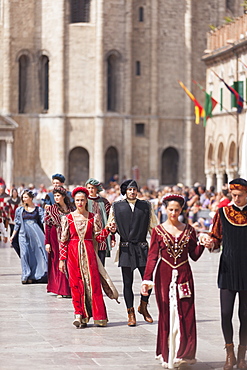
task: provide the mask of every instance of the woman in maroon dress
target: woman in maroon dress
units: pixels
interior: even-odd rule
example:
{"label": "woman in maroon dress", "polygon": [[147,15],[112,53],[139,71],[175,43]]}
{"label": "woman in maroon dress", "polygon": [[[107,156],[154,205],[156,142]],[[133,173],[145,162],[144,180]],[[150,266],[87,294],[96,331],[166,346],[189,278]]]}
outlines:
{"label": "woman in maroon dress", "polygon": [[93,316],[94,322],[97,326],[106,326],[108,320],[102,292],[101,283],[106,293],[110,298],[118,299],[118,294],[115,288],[111,283],[109,285],[109,279],[97,254],[97,243],[94,241],[101,242],[106,239],[110,232],[115,232],[116,228],[115,224],[111,224],[101,231],[99,216],[87,211],[87,200],[89,193],[87,189],[83,187],[77,187],[71,192],[75,202],[76,210],[67,215],[62,218],[62,231],[60,247],[60,255],[59,270],[65,272],[65,263],[67,262],[68,271],[75,316],[73,323],[76,327],[86,328],[89,318]]}
{"label": "woman in maroon dress", "polygon": [[142,294],[147,295],[148,290],[153,286],[152,277],[153,272],[159,258],[155,278],[155,293],[159,312],[158,331],[156,355],[161,361],[163,367],[171,369],[182,366],[182,364],[192,364],[196,362],[195,358],[196,346],[196,326],[194,302],[194,288],[192,272],[188,260],[188,256],[195,261],[200,257],[205,247],[197,243],[196,234],[194,228],[188,224],[181,223],[178,218],[181,213],[184,203],[184,199],[181,195],[173,194],[169,194],[164,197],[163,202],[165,203],[168,219],[162,224],[153,229],[150,247],[144,276],[142,284]]}
{"label": "woman in maroon dress", "polygon": [[53,189],[55,204],[47,206],[45,216],[45,238],[46,250],[48,253],[48,279],[47,292],[51,292],[63,297],[67,297],[71,296],[70,288],[68,279],[66,275],[59,271],[59,242],[61,234],[61,217],[67,214],[72,211],[74,207],[71,203],[65,188],[61,186],[59,186]]}

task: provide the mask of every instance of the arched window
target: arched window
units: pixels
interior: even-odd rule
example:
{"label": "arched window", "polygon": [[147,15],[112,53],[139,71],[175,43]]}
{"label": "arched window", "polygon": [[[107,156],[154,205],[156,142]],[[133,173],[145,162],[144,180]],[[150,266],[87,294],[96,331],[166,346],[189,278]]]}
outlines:
{"label": "arched window", "polygon": [[118,81],[117,68],[117,59],[116,55],[112,54],[107,58],[107,110],[110,111],[117,111],[117,95]]}
{"label": "arched window", "polygon": [[70,18],[72,23],[89,22],[90,20],[90,0],[70,0],[70,12],[71,16]]}
{"label": "arched window", "polygon": [[207,165],[209,169],[210,168],[214,165],[213,156],[213,146],[211,143],[208,150],[208,154],[207,159],[208,157],[207,163],[208,161]]}
{"label": "arched window", "polygon": [[49,60],[47,56],[42,55],[40,58],[39,75],[39,81],[40,97],[41,111],[43,112],[47,112],[49,108]]}
{"label": "arched window", "polygon": [[229,152],[228,165],[234,167],[232,166],[236,166],[237,165],[236,161],[237,163],[236,156],[236,146],[234,142],[232,142],[230,146]]}
{"label": "arched window", "polygon": [[89,155],[88,151],[84,148],[80,147],[76,147],[70,151],[69,156],[69,184],[74,185],[81,185],[85,183],[85,182],[89,177]]}
{"label": "arched window", "polygon": [[162,184],[165,185],[174,185],[178,183],[178,174],[179,160],[179,156],[178,152],[175,148],[171,147],[169,147],[163,151],[162,158]]}
{"label": "arched window", "polygon": [[18,61],[19,65],[19,89],[18,108],[18,112],[21,113],[26,113],[27,109],[27,96],[28,90],[27,92],[28,86],[28,76],[29,60],[28,56],[24,55],[21,55]]}
{"label": "arched window", "polygon": [[143,22],[144,20],[144,8],[143,7],[139,7],[138,11],[139,13],[139,22]]}
{"label": "arched window", "polygon": [[223,143],[220,143],[218,148],[217,161],[218,168],[225,167],[224,156],[224,148]]}
{"label": "arched window", "polygon": [[119,167],[118,152],[116,148],[114,147],[109,147],[106,152],[105,157],[105,183],[107,183],[108,184],[110,180],[114,175],[119,174]]}

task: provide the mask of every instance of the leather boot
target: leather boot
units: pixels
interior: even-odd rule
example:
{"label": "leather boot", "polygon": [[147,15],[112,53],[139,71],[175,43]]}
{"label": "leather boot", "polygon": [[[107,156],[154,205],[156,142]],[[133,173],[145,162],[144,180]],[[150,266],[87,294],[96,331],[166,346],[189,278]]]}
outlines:
{"label": "leather boot", "polygon": [[237,363],[237,368],[240,369],[247,369],[247,365],[245,359],[246,350],[246,346],[244,345],[240,345],[238,346]]}
{"label": "leather boot", "polygon": [[225,345],[227,357],[226,355],[226,361],[223,369],[226,370],[232,370],[234,365],[237,363],[236,358],[234,352],[234,346],[232,342],[231,344],[227,344]]}
{"label": "leather boot", "polygon": [[136,326],[136,321],[135,312],[133,307],[127,309],[128,315],[128,326]]}
{"label": "leather boot", "polygon": [[138,308],[138,312],[143,315],[145,321],[147,321],[149,323],[153,323],[153,320],[147,309],[147,302],[146,302],[142,300],[140,302],[140,306]]}

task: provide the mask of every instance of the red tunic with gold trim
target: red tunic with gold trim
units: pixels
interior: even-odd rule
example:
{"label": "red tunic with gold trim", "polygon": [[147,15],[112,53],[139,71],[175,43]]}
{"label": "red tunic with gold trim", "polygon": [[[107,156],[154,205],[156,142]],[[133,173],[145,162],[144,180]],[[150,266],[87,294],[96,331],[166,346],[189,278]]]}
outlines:
{"label": "red tunic with gold trim", "polygon": [[172,366],[179,363],[180,359],[188,359],[191,363],[195,362],[196,342],[196,326],[194,302],[194,288],[192,272],[188,260],[189,255],[195,262],[200,257],[204,249],[203,245],[198,245],[194,228],[190,225],[186,225],[184,231],[176,238],[166,231],[162,225],[159,225],[153,230],[150,247],[144,276],[143,280],[151,280],[154,269],[159,258],[161,258],[157,266],[155,277],[155,292],[159,313],[158,332],[156,354],[161,358],[164,367]]}
{"label": "red tunic with gold trim", "polygon": [[109,235],[109,231],[105,229],[101,231],[100,226],[100,222],[97,215],[89,212],[88,219],[78,221],[72,212],[62,218],[62,230],[60,248],[60,260],[67,260],[67,265],[74,309],[75,314],[82,314],[82,321],[87,323],[91,316],[96,321],[107,320],[106,308],[104,303],[99,272],[96,255],[94,248],[93,239],[95,238],[97,242],[101,242]]}
{"label": "red tunic with gold trim", "polygon": [[215,245],[214,249],[219,248],[222,241],[222,252],[220,260],[218,276],[218,284],[219,288],[224,289],[235,290],[233,291],[247,290],[247,205],[242,211],[234,205],[230,205],[219,209],[216,213],[213,220],[213,226],[211,236],[214,240]]}

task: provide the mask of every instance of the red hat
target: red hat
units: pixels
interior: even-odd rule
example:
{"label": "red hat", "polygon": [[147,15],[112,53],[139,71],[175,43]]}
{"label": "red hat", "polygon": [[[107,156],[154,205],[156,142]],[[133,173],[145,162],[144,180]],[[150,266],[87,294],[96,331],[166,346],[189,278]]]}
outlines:
{"label": "red hat", "polygon": [[230,190],[234,190],[247,191],[247,181],[245,179],[241,178],[237,178],[229,182],[230,188]]}
{"label": "red hat", "polygon": [[182,195],[178,194],[174,194],[170,193],[166,195],[165,195],[162,200],[162,202],[169,201],[180,201],[181,203],[181,200],[183,204],[185,203],[185,199]]}
{"label": "red hat", "polygon": [[83,192],[86,196],[87,197],[89,196],[89,192],[88,192],[87,188],[83,187],[79,187],[81,186],[77,187],[74,189],[73,188],[72,195],[73,199],[78,192]]}

